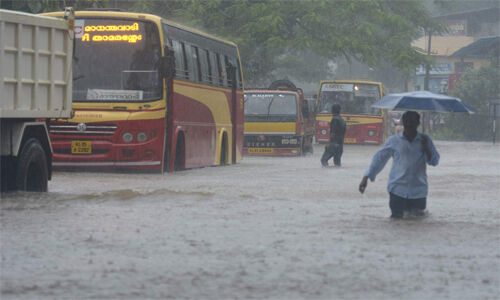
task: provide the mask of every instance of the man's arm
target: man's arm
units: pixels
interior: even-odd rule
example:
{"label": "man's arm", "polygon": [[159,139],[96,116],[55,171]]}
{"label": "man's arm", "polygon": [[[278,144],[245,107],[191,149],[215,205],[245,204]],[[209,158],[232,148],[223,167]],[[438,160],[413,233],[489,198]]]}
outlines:
{"label": "man's arm", "polygon": [[435,147],[431,138],[426,135],[423,134],[422,137],[421,144],[423,148],[425,155],[426,159],[426,163],[430,165],[435,166],[439,163],[439,160],[440,156]]}
{"label": "man's arm", "polygon": [[363,176],[363,177],[359,185],[359,189],[360,193],[362,193],[363,194],[367,186],[368,182],[368,178],[367,176]]}
{"label": "man's arm", "polygon": [[389,138],[385,145],[376,153],[372,159],[369,169],[365,173],[359,185],[359,192],[364,193],[368,183],[368,179],[374,181],[376,176],[384,167],[392,155],[394,151],[393,146],[393,139]]}

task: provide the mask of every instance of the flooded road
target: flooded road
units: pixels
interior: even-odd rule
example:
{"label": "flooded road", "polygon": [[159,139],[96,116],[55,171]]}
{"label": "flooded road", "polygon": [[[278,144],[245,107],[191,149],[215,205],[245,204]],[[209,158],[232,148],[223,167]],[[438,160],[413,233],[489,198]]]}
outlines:
{"label": "flooded road", "polygon": [[1,195],[1,299],[85,299],[92,298],[149,299],[153,298],[196,299],[499,299],[500,292],[500,147],[485,143],[436,142],[441,157],[440,166],[428,168],[430,191],[428,199],[429,216],[423,219],[391,221],[386,188],[390,162],[374,183],[370,182],[364,196],[357,191],[357,186],[378,146],[345,146],[342,168],[320,168],[321,145],[316,146],[314,155],[294,158],[271,158],[245,157],[238,165],[190,170],[172,174],[129,174],[82,172],[56,172],[49,184],[49,193],[18,193]]}

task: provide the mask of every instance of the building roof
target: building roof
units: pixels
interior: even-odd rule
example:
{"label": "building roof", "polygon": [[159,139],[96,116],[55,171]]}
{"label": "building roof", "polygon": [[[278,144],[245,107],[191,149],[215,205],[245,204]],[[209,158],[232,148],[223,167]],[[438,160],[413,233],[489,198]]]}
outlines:
{"label": "building roof", "polygon": [[451,57],[487,57],[493,54],[498,56],[500,47],[500,36],[481,38],[474,42],[466,46],[461,48],[452,54]]}
{"label": "building roof", "polygon": [[498,12],[500,9],[500,7],[496,6],[492,7],[486,8],[484,8],[465,11],[457,12],[435,16],[435,18],[444,19],[461,19],[468,18],[481,17],[479,18],[489,17],[498,20],[499,16]]}
{"label": "building roof", "polygon": [[[431,36],[431,55],[442,56],[447,56],[451,55],[460,49],[474,42],[474,37],[468,36]],[[424,36],[412,42],[412,46],[418,48],[422,53],[426,54],[428,46],[428,36]]]}

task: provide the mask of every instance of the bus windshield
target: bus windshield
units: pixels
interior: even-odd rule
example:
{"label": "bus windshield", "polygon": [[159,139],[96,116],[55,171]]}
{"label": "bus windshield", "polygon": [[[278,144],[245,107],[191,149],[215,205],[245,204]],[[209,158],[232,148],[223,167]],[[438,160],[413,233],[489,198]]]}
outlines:
{"label": "bus windshield", "polygon": [[331,107],[333,103],[337,103],[341,105],[341,114],[356,114],[377,115],[381,115],[381,110],[376,108],[372,108],[371,105],[380,98],[379,86],[372,84],[335,83],[324,83],[321,88],[319,103],[319,113],[331,113]]}
{"label": "bus windshield", "polygon": [[263,93],[254,93],[250,94],[245,94],[245,121],[297,121],[297,100],[296,95],[290,94],[277,94],[271,93],[267,94]]}
{"label": "bus windshield", "polygon": [[82,28],[75,35],[75,42],[73,76],[73,101],[78,102],[136,102],[160,99],[162,94],[162,81],[159,75],[159,65],[161,53],[159,34],[155,25],[150,22],[120,19],[92,19],[87,18],[75,20],[75,28]]}

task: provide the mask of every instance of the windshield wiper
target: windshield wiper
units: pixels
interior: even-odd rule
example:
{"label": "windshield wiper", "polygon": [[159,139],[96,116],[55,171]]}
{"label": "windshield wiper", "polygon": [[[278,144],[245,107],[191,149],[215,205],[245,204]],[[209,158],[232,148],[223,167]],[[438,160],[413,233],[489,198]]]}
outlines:
{"label": "windshield wiper", "polygon": [[268,105],[267,114],[267,118],[269,118],[270,113],[270,109],[273,102],[276,97],[273,97]]}

